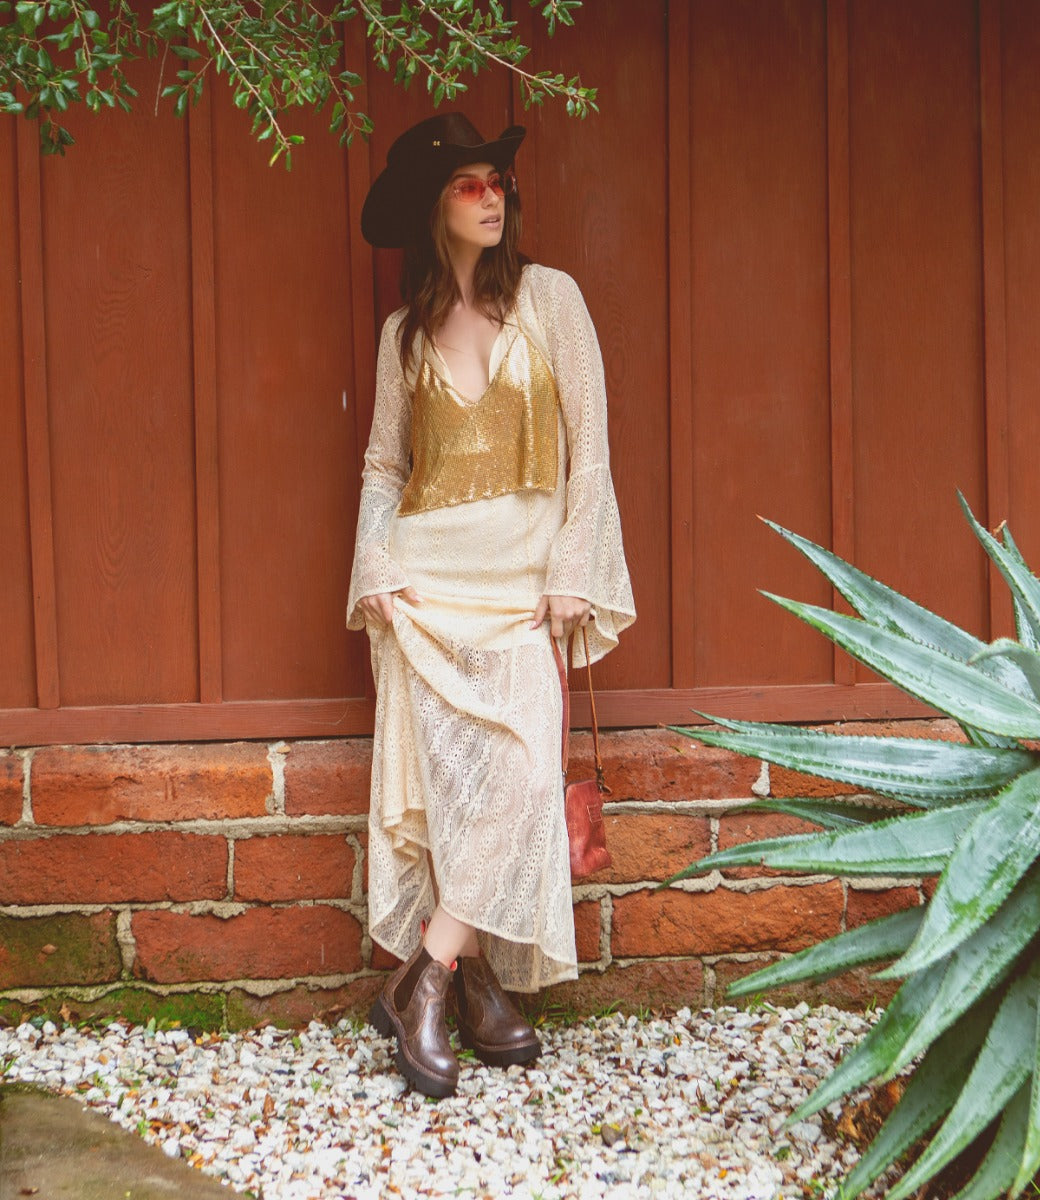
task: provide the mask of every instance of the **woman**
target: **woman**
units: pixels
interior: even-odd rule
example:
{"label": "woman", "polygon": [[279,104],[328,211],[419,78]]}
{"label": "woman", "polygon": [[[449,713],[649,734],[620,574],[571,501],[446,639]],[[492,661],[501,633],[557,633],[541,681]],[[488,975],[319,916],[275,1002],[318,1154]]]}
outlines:
{"label": "woman", "polygon": [[551,643],[588,624],[591,658],[604,655],[635,617],[608,464],[603,369],[591,321],[575,283],[561,272],[523,262],[518,252],[520,206],[511,164],[526,131],[515,125],[488,143],[460,113],[424,120],[395,141],[364,205],[361,230],[370,244],[406,249],[401,283],[406,306],[387,319],[380,342],[374,419],[366,457],[348,616],[348,627],[368,629],[377,694],[370,819],[369,904],[371,938],[401,959],[372,1008],[371,1020],[382,1033],[397,1036],[397,1067],[424,1094],[443,1097],[455,1091],[459,1071],[443,1019],[448,992],[454,992],[461,1041],[488,1064],[530,1063],[541,1050],[536,1034],[501,990],[530,991],[577,975],[561,770],[561,693]]}

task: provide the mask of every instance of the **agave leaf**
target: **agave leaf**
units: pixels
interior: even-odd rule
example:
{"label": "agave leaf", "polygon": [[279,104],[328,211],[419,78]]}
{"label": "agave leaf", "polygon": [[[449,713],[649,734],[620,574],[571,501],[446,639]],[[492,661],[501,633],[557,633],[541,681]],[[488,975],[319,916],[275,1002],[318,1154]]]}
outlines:
{"label": "agave leaf", "polygon": [[994,748],[1015,748],[1019,743],[1013,738],[988,733],[984,731],[978,730],[963,722],[958,723],[972,745],[981,747]]}
{"label": "agave leaf", "polygon": [[937,1036],[956,1022],[979,997],[995,988],[1007,974],[1040,927],[1040,871],[1035,867],[992,918],[958,947],[951,956],[941,985],[930,1008],[909,1038],[890,1069],[895,1075],[927,1048]]}
{"label": "agave leaf", "polygon": [[[853,566],[833,553],[767,519],[767,524],[809,559],[869,624],[897,633],[934,648],[965,663],[986,645],[979,639]],[[1000,662],[988,663],[981,669],[1013,690],[1028,695],[1020,675],[1013,667]]]}
{"label": "agave leaf", "polygon": [[899,1052],[902,1045],[929,1007],[942,980],[942,964],[934,966],[905,982],[868,1034],[844,1058],[788,1120],[788,1125],[817,1112],[843,1095],[884,1074]]}
{"label": "agave leaf", "polygon": [[992,1200],[1006,1192],[1013,1182],[1018,1164],[1022,1156],[1029,1116],[1029,1088],[1025,1085],[1016,1093],[1006,1107],[997,1133],[981,1165],[969,1183],[957,1193],[953,1200]]}
{"label": "agave leaf", "polygon": [[854,657],[916,697],[940,711],[984,731],[1013,737],[1032,738],[1040,736],[1040,707],[1035,701],[1012,690],[978,670],[926,645],[821,607],[790,600],[770,593],[763,594],[825,634]]}
{"label": "agave leaf", "polygon": [[1040,958],[1036,958],[1024,973],[1010,984],[970,1075],[952,1110],[924,1152],[889,1194],[888,1200],[903,1200],[931,1178],[958,1154],[996,1118],[1035,1069],[1035,1055],[1038,990],[1040,986]]}
{"label": "agave leaf", "polygon": [[990,749],[933,739],[841,735],[772,724],[745,722],[701,714],[723,728],[717,729],[670,727],[672,731],[713,746],[718,746],[789,768],[841,782],[924,807],[936,800],[954,802],[992,793],[1037,763],[1037,757],[1024,749]]}
{"label": "agave leaf", "polygon": [[726,994],[733,998],[808,979],[825,979],[860,965],[890,959],[901,953],[910,944],[925,911],[919,906],[876,919],[864,925],[835,936],[757,971],[731,984]]}
{"label": "agave leaf", "polygon": [[958,491],[958,498],[972,528],[985,551],[997,566],[1010,588],[1023,622],[1029,629],[1033,640],[1040,639],[1040,580],[1029,570],[1016,548],[1013,553],[979,523],[962,494]]}
{"label": "agave leaf", "polygon": [[924,922],[910,950],[885,973],[900,976],[911,974],[946,955],[992,916],[1040,854],[1040,769],[1034,769],[1015,780],[986,807],[959,841],[932,896]]}
{"label": "agave leaf", "polygon": [[991,1024],[997,1005],[997,996],[989,996],[935,1042],[913,1074],[900,1101],[842,1184],[841,1195],[847,1200],[853,1200],[937,1122],[951,1107]]}
{"label": "agave leaf", "polygon": [[778,869],[823,874],[914,876],[936,873],[943,869],[960,836],[985,807],[981,801],[952,808],[907,814],[852,829],[795,835],[757,841],[728,848],[708,855],[665,882],[671,883],[709,870],[732,866],[763,865]]}
{"label": "agave leaf", "polygon": [[758,801],[747,807],[748,812],[772,812],[795,817],[818,825],[825,829],[839,829],[863,826],[896,815],[891,807],[858,803],[851,801],[823,799],[812,797],[793,797],[782,799],[773,799]]}
{"label": "agave leaf", "polygon": [[[1019,641],[1031,649],[1040,650],[1040,637],[1035,635],[1016,597],[1014,603],[1016,627]],[[1005,547],[1010,556],[1025,570],[1030,570],[1012,536],[1010,529],[1005,523],[1000,530]]]}
{"label": "agave leaf", "polygon": [[1010,639],[1000,638],[981,650],[969,660],[970,664],[977,665],[990,660],[1001,659],[1014,663],[1028,682],[1034,697],[1040,697],[1040,655],[1037,651]]}
{"label": "agave leaf", "polygon": [[1026,1134],[1020,1164],[1015,1178],[1011,1186],[1010,1196],[1016,1197],[1027,1187],[1040,1168],[1040,1008],[1038,1008],[1037,1021],[1036,1042],[1033,1054],[1034,1064],[1033,1073],[1031,1082]]}

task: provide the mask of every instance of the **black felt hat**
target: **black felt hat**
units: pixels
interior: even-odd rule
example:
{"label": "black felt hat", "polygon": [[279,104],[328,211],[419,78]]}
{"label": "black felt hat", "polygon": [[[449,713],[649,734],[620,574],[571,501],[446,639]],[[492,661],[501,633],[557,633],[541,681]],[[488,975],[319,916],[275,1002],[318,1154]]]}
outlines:
{"label": "black felt hat", "polygon": [[381,247],[402,247],[419,240],[442,188],[455,170],[469,163],[488,162],[502,171],[510,165],[526,133],[524,126],[510,126],[495,140],[488,142],[462,113],[446,113],[429,118],[412,127],[398,137],[389,149],[386,167],[372,184],[363,208],[361,222],[363,236],[370,244]]}

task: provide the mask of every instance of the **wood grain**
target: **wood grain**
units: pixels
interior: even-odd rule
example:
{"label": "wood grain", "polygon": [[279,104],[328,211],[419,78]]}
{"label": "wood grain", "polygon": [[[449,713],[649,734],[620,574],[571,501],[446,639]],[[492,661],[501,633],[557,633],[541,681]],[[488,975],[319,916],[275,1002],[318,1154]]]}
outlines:
{"label": "wood grain", "polygon": [[61,702],[56,584],[54,513],[51,460],[51,440],[47,348],[46,285],[43,260],[43,229],[39,143],[37,127],[25,122],[17,122],[18,269],[21,286],[21,356],[28,494],[28,522],[31,550],[31,575],[23,576],[23,584],[32,590],[36,703],[43,709],[53,709]]}

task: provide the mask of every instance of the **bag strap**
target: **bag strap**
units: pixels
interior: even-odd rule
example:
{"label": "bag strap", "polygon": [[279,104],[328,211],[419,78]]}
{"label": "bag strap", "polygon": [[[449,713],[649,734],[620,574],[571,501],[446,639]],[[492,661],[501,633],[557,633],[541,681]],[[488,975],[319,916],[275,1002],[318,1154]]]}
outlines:
{"label": "bag strap", "polygon": [[[555,638],[550,638],[560,678],[563,705],[562,738],[562,769],[566,777],[569,756],[570,702],[570,692],[568,680],[568,671],[573,665],[573,640],[577,631],[575,630],[568,641],[568,658],[566,670]],[[592,679],[587,630],[583,625],[581,629],[584,646],[588,691],[591,713],[591,726],[593,735],[596,782],[601,792],[610,794],[610,790],[605,782],[600,750],[598,723]]]}

